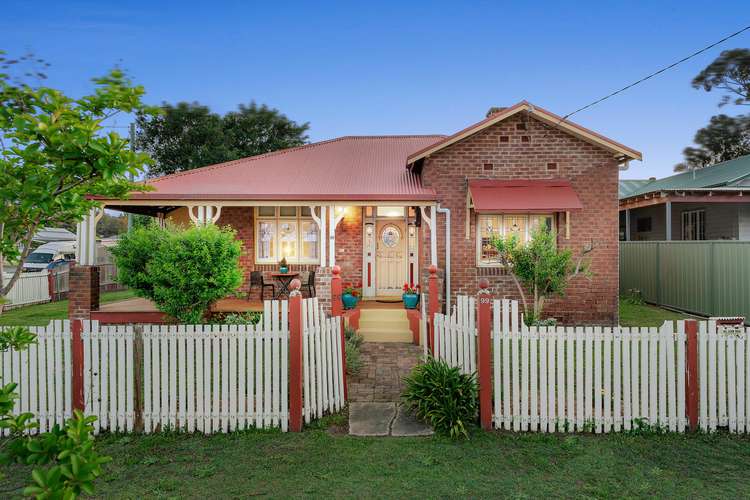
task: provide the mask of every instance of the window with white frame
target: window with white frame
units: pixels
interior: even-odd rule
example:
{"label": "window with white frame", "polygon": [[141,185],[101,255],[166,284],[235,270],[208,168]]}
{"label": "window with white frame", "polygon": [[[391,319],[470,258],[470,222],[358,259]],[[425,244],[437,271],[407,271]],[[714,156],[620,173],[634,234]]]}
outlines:
{"label": "window with white frame", "polygon": [[477,265],[482,266],[500,266],[501,262],[496,249],[492,243],[493,239],[503,236],[515,234],[523,244],[528,242],[536,228],[541,225],[551,231],[555,231],[555,219],[553,214],[477,214]]}
{"label": "window with white frame", "polygon": [[255,262],[276,264],[284,257],[290,263],[300,264],[309,263],[313,264],[319,262],[319,230],[316,222],[312,219],[309,207],[299,207],[291,206],[273,207],[265,206],[256,208],[255,227]]}
{"label": "window with white frame", "polygon": [[682,240],[705,240],[705,210],[700,210],[682,211]]}

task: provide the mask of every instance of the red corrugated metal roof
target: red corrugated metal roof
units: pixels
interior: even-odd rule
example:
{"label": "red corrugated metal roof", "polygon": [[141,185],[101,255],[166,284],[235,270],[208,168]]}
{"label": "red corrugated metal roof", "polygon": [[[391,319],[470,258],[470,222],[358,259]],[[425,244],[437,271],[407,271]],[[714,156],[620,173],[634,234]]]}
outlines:
{"label": "red corrugated metal roof", "polygon": [[578,196],[568,181],[563,179],[553,180],[475,180],[469,181],[469,188],[475,211],[480,212],[524,212],[547,211],[561,211],[584,208]]}
{"label": "red corrugated metal roof", "polygon": [[407,155],[443,138],[439,135],[424,136],[348,136],[183,172],[146,181],[153,191],[132,194],[130,199],[179,200],[195,199],[214,200],[402,200],[436,200],[435,190],[423,187],[418,176],[404,168]]}

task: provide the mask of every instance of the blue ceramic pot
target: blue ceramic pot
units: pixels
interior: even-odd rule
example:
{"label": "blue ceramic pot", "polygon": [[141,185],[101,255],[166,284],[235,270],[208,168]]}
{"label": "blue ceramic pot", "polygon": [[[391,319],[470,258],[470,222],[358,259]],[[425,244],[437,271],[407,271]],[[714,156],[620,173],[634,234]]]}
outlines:
{"label": "blue ceramic pot", "polygon": [[404,293],[402,296],[404,304],[406,309],[416,309],[419,299],[419,294],[414,294]]}
{"label": "blue ceramic pot", "polygon": [[357,306],[358,299],[357,297],[351,294],[343,294],[342,297],[342,301],[345,309],[353,309]]}
{"label": "blue ceramic pot", "polygon": [[279,273],[285,274],[289,272],[288,267],[280,267],[279,271],[281,272]]}

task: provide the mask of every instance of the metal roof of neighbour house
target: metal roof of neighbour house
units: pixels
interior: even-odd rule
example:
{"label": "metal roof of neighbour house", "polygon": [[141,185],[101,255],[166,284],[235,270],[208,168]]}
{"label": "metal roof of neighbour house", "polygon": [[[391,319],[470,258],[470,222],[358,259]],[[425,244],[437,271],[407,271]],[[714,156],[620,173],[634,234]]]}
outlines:
{"label": "metal roof of neighbour house", "polygon": [[475,212],[496,212],[563,211],[583,208],[581,201],[569,182],[565,179],[543,180],[499,180],[484,179],[469,181],[469,189]]}
{"label": "metal roof of neighbour house", "polygon": [[618,187],[618,194],[621,199],[649,184],[650,183],[655,181],[655,177],[651,179],[620,179]]}
{"label": "metal roof of neighbour house", "polygon": [[145,181],[153,190],[131,194],[130,199],[159,200],[401,200],[435,200],[435,190],[423,187],[418,175],[405,169],[407,155],[444,137],[439,135],[406,136],[348,136],[182,172]]}
{"label": "metal roof of neighbour house", "polygon": [[738,158],[707,167],[677,174],[661,179],[655,180],[628,193],[619,195],[621,200],[650,193],[663,191],[702,190],[724,190],[745,189],[750,190],[750,154]]}
{"label": "metal roof of neighbour house", "polygon": [[501,109],[484,119],[464,129],[410,154],[407,161],[410,165],[417,161],[485,129],[518,113],[525,111],[539,120],[568,132],[587,142],[592,143],[609,150],[626,160],[632,159],[641,160],[642,156],[641,152],[632,149],[575,123],[568,121],[553,113],[526,101],[522,101],[512,106]]}

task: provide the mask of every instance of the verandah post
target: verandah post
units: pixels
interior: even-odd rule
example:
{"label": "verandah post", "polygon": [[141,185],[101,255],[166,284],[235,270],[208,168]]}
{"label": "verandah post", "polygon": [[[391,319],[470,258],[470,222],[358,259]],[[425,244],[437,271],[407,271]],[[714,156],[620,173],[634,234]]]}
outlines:
{"label": "verandah post", "polygon": [[698,325],[696,320],[685,320],[686,346],[686,361],[685,365],[686,371],[685,375],[686,379],[686,408],[688,421],[690,430],[694,431],[698,429],[699,407],[699,399],[700,395],[699,390],[698,355]]}
{"label": "verandah post", "polygon": [[434,329],[435,316],[439,311],[440,304],[439,303],[439,297],[437,279],[436,272],[437,274],[437,266],[431,265],[429,268],[428,291],[429,295],[429,307],[428,311],[429,321],[429,337],[428,341],[430,350],[434,355],[434,340],[435,336]]}
{"label": "verandah post", "polygon": [[479,281],[478,306],[478,365],[479,387],[480,421],[482,429],[487,430],[492,430],[492,399],[491,346],[491,310],[492,298],[488,289],[489,283],[485,277]]}
{"label": "verandah post", "polygon": [[301,284],[300,279],[293,279],[290,284],[291,292],[289,298],[289,429],[293,432],[301,432],[303,420],[303,343],[302,318],[302,299],[300,290]]}

